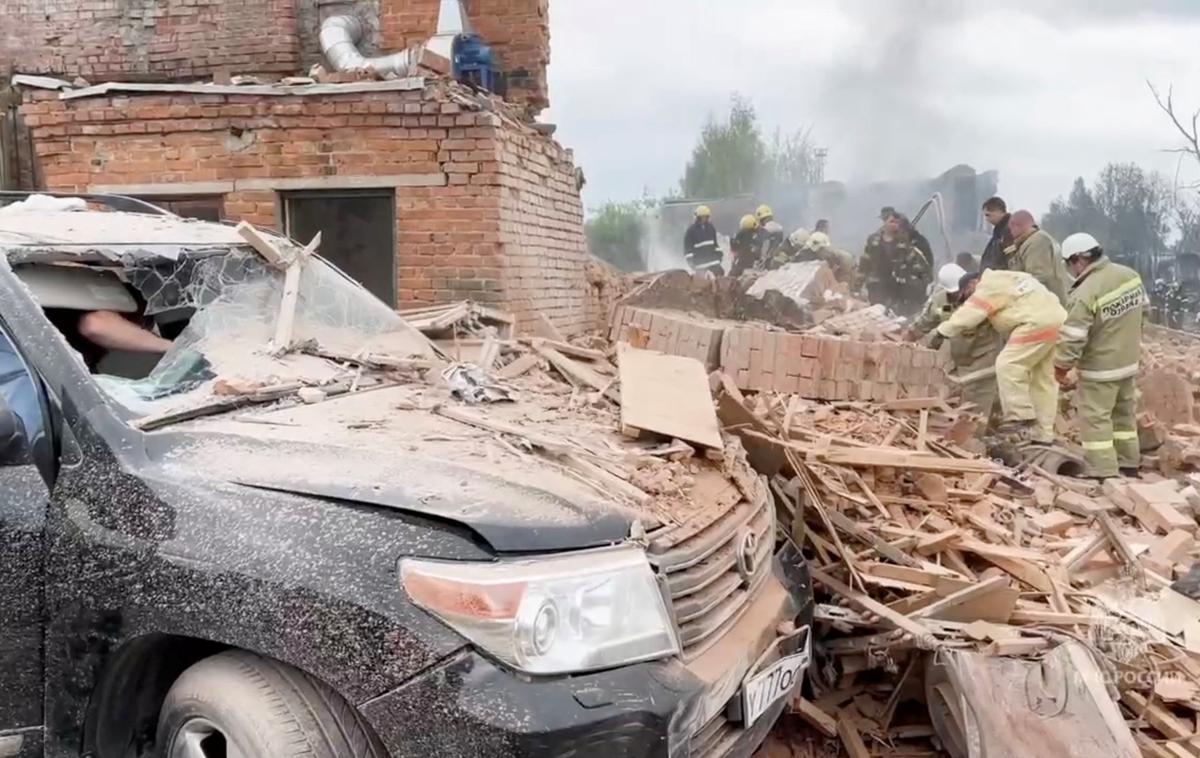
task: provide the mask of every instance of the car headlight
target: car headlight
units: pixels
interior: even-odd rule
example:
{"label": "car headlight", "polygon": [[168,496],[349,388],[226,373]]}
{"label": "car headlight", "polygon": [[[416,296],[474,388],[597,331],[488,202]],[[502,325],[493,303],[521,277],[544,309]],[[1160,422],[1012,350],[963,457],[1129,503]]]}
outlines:
{"label": "car headlight", "polygon": [[445,562],[403,559],[400,568],[402,585],[412,600],[497,658],[519,670],[533,674],[575,673],[618,666],[677,654],[680,648],[666,606],[644,551],[634,547],[620,547],[562,556],[492,563]]}

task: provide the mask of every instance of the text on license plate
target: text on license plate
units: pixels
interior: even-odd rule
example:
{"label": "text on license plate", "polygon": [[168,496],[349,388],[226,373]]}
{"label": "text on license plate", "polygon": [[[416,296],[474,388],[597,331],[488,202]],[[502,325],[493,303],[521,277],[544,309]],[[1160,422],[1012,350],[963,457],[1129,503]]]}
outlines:
{"label": "text on license plate", "polygon": [[750,726],[779,699],[790,694],[801,680],[810,662],[809,646],[805,645],[802,651],[779,660],[758,674],[746,680],[743,686],[743,709],[744,727]]}

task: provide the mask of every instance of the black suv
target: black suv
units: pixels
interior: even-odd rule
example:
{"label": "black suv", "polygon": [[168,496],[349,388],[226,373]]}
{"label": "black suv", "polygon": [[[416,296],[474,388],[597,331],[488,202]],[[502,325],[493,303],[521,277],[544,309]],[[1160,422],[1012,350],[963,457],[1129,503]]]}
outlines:
{"label": "black suv", "polygon": [[[364,289],[315,256],[303,265],[292,328],[301,350],[271,351],[286,276],[230,227],[182,219],[146,206],[136,213],[97,208],[113,198],[68,199],[37,196],[0,210],[0,756],[223,758],[429,756],[747,756],[762,742],[807,668],[812,600],[807,568],[777,522],[774,502],[759,479],[753,496],[722,497],[706,510],[677,518],[647,518],[508,444],[491,447],[425,406],[395,372],[437,357],[431,344]],[[172,342],[164,355],[129,352],[114,335],[82,326],[88,313],[119,314],[121,324]],[[269,238],[280,250],[297,250],[288,240]]]}

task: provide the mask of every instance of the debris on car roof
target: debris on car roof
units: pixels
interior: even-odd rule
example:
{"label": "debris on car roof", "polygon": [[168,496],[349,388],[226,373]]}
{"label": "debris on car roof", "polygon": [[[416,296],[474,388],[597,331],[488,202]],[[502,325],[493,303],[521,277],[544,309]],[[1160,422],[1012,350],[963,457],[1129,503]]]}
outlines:
{"label": "debris on car roof", "polygon": [[[233,227],[169,215],[155,215],[147,213],[111,212],[65,212],[56,216],[53,224],[46,224],[46,211],[18,207],[14,204],[0,210],[0,247],[15,249],[9,252],[10,261],[17,262],[23,258],[20,248],[41,248],[50,247],[82,250],[89,248],[111,248],[129,256],[177,257],[183,250],[210,247],[246,246]],[[59,249],[52,254],[62,257],[64,251]],[[138,249],[154,247],[153,253]],[[36,260],[38,253],[31,252],[29,256]]]}

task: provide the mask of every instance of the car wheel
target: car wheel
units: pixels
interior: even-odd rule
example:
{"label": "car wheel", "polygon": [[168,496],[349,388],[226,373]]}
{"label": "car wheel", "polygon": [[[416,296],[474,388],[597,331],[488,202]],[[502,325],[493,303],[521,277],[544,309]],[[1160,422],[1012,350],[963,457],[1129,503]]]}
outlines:
{"label": "car wheel", "polygon": [[387,752],[355,709],[328,687],[300,670],[244,651],[230,651],[204,659],[185,670],[170,688],[160,712],[156,742],[160,758],[386,758]]}

